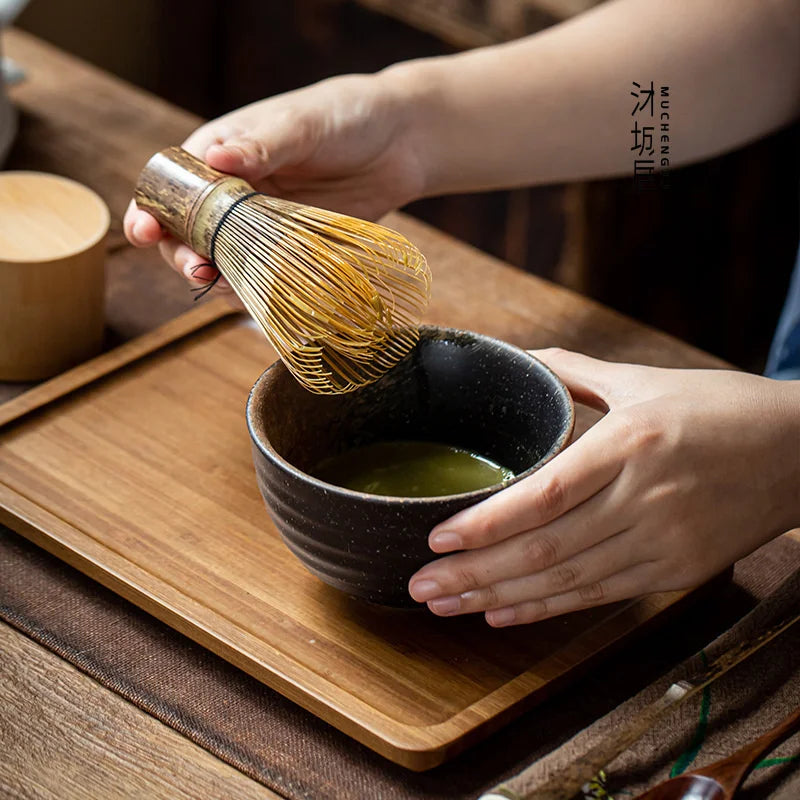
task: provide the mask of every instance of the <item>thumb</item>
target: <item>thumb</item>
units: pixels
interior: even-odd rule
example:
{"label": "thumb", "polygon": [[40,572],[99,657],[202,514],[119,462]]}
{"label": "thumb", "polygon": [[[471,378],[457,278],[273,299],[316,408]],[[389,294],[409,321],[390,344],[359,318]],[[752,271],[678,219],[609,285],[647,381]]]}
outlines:
{"label": "thumb", "polygon": [[549,348],[541,350],[530,350],[530,354],[551,368],[565,384],[576,401],[601,411],[607,411],[612,408],[626,405],[641,400],[641,390],[646,377],[643,372],[658,372],[654,368],[600,360],[579,353],[558,348]]}

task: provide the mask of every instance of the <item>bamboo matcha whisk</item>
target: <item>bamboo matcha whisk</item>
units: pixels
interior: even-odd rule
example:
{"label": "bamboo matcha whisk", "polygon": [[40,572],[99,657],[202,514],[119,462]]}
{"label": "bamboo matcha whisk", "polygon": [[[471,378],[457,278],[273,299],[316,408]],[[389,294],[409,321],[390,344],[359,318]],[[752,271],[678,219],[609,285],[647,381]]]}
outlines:
{"label": "bamboo matcha whisk", "polygon": [[248,309],[297,381],[316,393],[344,393],[374,380],[399,361],[417,341],[417,326],[430,296],[430,271],[423,256],[405,237],[378,224],[264,195],[241,179],[218,172],[179,147],[171,147],[153,156],[139,176],[135,196],[138,207],[151,213],[173,235],[216,266]]}

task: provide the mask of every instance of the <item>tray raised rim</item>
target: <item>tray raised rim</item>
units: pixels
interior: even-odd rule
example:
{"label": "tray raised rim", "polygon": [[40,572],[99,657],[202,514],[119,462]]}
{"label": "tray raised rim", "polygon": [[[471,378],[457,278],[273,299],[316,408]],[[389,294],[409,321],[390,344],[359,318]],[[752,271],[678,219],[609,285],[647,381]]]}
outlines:
{"label": "tray raised rim", "polygon": [[[416,771],[432,768],[504,725],[512,717],[556,691],[560,685],[586,671],[596,660],[606,657],[632,634],[637,634],[676,611],[697,591],[664,593],[620,604],[597,624],[610,627],[603,646],[584,645],[587,651],[576,666],[542,686],[539,680],[528,669],[445,720],[425,726],[401,722],[327,680],[325,692],[317,691],[303,675],[317,674],[276,647],[268,660],[252,655],[256,647],[245,648],[248,642],[262,647],[267,643],[163,581],[160,597],[151,593],[141,579],[145,570],[74,525],[61,518],[0,480],[0,522],[234,665],[392,761]],[[0,405],[0,434],[30,413],[68,397],[72,393],[109,376],[162,349],[241,313],[221,298],[184,313],[157,328],[76,367]],[[589,637],[596,627],[586,629],[569,643],[573,648]],[[194,615],[184,609],[194,606]]]}

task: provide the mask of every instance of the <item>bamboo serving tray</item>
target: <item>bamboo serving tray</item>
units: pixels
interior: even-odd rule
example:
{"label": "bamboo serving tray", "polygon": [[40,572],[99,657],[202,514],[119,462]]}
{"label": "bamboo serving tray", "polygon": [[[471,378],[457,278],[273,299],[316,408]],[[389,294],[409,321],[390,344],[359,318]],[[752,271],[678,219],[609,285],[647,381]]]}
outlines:
{"label": "bamboo serving tray", "polygon": [[350,599],[311,576],[282,543],[265,510],[255,482],[244,412],[249,387],[276,356],[255,327],[219,300],[192,311],[0,406],[0,521],[386,757],[413,770],[426,770],[457,754],[577,676],[594,661],[687,599],[686,593],[672,593],[583,612],[521,628],[491,629],[479,618],[437,618],[422,610],[387,610]]}

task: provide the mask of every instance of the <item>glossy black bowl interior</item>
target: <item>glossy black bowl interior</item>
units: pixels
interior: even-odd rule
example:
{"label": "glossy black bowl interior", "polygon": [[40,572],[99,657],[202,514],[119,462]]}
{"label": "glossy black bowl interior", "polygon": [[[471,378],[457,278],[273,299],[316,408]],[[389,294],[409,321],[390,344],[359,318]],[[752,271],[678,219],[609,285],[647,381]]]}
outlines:
{"label": "glossy black bowl interior", "polygon": [[434,556],[427,546],[427,535],[435,524],[498,490],[502,485],[462,494],[429,498],[394,498],[355,492],[323,482],[309,475],[323,459],[360,445],[389,440],[430,440],[468,449],[515,471],[514,482],[534,471],[563,448],[571,435],[574,418],[572,402],[563,384],[548,368],[523,350],[475,333],[423,325],[418,345],[403,361],[376,382],[351,393],[337,396],[314,395],[301,387],[279,361],[266,370],[255,385],[248,400],[247,414],[258,484],[271,515],[287,545],[314,575],[347,593],[377,603],[396,606],[413,605],[406,588],[409,577]]}

